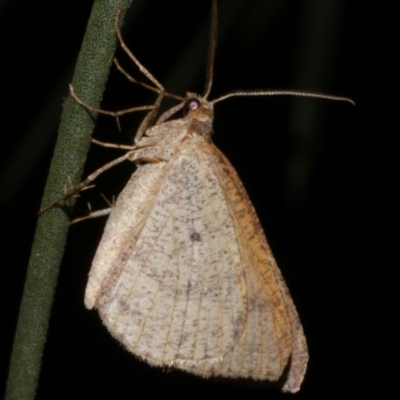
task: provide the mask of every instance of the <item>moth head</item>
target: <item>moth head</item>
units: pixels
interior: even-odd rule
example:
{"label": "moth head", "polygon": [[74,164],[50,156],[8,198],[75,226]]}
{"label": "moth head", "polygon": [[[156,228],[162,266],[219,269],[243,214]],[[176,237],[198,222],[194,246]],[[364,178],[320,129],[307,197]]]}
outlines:
{"label": "moth head", "polygon": [[192,129],[195,133],[199,134],[209,140],[212,133],[212,126],[214,114],[213,109],[213,103],[209,102],[204,98],[193,93],[188,92],[186,95],[186,98],[184,102],[184,112],[185,116],[190,122]]}
{"label": "moth head", "polygon": [[197,114],[204,113],[208,115],[213,119],[213,103],[202,97],[190,92],[186,92],[186,98],[184,101],[184,114],[187,115],[190,113]]}

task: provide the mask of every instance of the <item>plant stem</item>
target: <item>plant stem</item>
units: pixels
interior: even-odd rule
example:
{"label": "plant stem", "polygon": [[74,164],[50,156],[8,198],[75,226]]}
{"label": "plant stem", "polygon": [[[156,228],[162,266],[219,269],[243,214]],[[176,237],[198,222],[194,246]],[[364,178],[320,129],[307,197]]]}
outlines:
{"label": "plant stem", "polygon": [[[34,399],[38,383],[42,357],[56,285],[69,227],[69,215],[74,201],[69,201],[67,208],[55,207],[39,217],[30,257],[12,352],[5,400],[29,400]],[[74,73],[72,84],[81,99],[95,107],[99,107],[116,46],[115,19],[117,12],[121,7],[125,9],[130,5],[131,0],[96,0],[93,6]],[[69,97],[65,101],[56,145],[42,201],[42,207],[63,194],[64,186],[70,180],[73,185],[79,182],[86,158],[96,117],[90,114]]]}

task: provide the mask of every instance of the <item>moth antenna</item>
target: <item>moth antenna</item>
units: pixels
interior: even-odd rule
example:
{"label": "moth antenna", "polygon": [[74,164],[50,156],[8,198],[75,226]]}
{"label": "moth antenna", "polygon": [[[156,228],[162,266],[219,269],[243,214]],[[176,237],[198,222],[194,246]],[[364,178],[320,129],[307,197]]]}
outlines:
{"label": "moth antenna", "polygon": [[314,92],[301,91],[283,90],[255,90],[249,91],[237,90],[228,93],[216,99],[211,102],[213,104],[224,100],[231,97],[246,96],[274,96],[278,95],[303,97],[324,99],[338,101],[343,101],[348,102],[353,105],[357,104],[350,98],[344,97],[325,94]]}
{"label": "moth antenna", "polygon": [[207,63],[206,72],[206,79],[205,90],[203,96],[206,100],[210,93],[213,81],[214,63],[216,50],[217,40],[217,4],[216,0],[212,0],[212,12],[210,34],[210,43],[209,47]]}

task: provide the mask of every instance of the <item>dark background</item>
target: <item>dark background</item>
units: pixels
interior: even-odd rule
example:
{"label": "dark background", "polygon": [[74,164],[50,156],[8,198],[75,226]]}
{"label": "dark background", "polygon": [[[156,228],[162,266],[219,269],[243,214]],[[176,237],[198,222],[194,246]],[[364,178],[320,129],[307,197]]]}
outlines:
{"label": "dark background", "polygon": [[[301,391],[293,398],[316,399],[335,399],[344,394],[353,399],[392,398],[398,380],[399,334],[394,321],[399,312],[395,306],[398,237],[396,220],[398,175],[395,171],[398,128],[400,2],[394,1],[219,0],[219,37],[212,98],[234,89],[278,89],[309,90],[351,97],[358,104],[284,97],[234,98],[215,106],[214,141],[235,166],[253,202],[302,320],[310,351],[309,367]],[[36,220],[63,103],[92,4],[89,0],[21,2],[0,2],[0,67],[2,82],[0,94],[0,163],[1,289],[0,392],[4,391],[12,342]],[[37,399],[217,398],[222,395],[239,398],[281,398],[281,392],[262,383],[205,380],[176,371],[166,373],[138,361],[119,346],[102,325],[96,312],[84,310],[83,294],[91,261],[102,233],[104,220],[94,220],[71,227],[56,293]],[[130,49],[169,90],[183,95],[186,90],[202,92],[209,26],[210,1],[136,0],[123,31]],[[114,110],[154,102],[154,96],[124,80],[113,68],[102,106]],[[128,163],[109,171],[77,205],[83,210],[88,200],[96,209],[104,207],[100,192],[111,198],[121,190],[134,168]],[[95,135],[97,139],[129,144],[142,115],[123,118],[121,133],[112,118],[99,117]],[[87,164],[87,174],[121,153],[92,147]],[[117,56],[133,76],[141,76],[119,49]]]}

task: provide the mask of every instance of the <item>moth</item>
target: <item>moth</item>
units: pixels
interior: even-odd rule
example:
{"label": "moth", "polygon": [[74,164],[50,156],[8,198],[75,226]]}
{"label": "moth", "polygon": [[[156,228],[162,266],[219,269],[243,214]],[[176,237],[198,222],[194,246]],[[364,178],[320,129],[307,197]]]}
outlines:
{"label": "moth", "polygon": [[[154,121],[163,96],[171,96],[127,48],[116,23],[116,31],[122,47],[154,86],[139,83],[158,93],[158,98],[137,132],[133,146],[125,146],[127,153],[96,172],[62,198],[75,194],[107,169],[124,160],[135,162],[137,168],[111,210],[107,223],[90,271],[84,302],[88,309],[96,308],[110,333],[131,353],[152,365],[172,367],[205,377],[216,376],[276,381],[285,373],[283,391],[297,392],[303,380],[308,360],[307,344],[297,312],[250,200],[235,170],[225,156],[212,143],[211,137],[215,103],[234,96],[287,94],[350,101],[345,98],[305,92],[277,91],[231,92],[212,101],[208,99],[212,83],[212,72],[215,54],[217,7],[212,0],[212,36],[204,95],[189,93],[184,97],[174,96],[182,101]],[[98,110],[84,104],[71,89],[71,93],[77,101],[88,109],[117,116],[122,114]],[[185,117],[169,119],[180,110],[185,110]]]}

